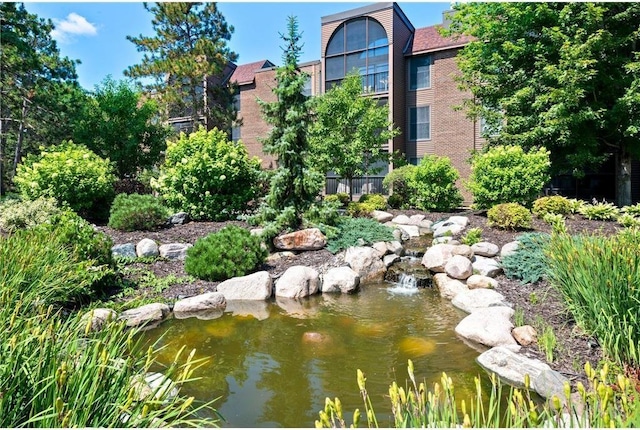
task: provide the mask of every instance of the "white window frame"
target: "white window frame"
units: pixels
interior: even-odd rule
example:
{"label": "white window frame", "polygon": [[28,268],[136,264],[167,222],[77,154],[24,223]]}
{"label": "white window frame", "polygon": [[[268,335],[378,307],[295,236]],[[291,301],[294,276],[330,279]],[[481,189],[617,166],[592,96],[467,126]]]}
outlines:
{"label": "white window frame", "polygon": [[[431,140],[431,105],[423,105],[421,106],[409,107],[407,119],[408,121],[409,138],[407,139],[410,141],[420,141]],[[418,109],[427,109],[428,111],[426,125],[427,123],[427,137],[418,137],[418,125],[423,123],[418,121]],[[412,110],[416,110],[416,122],[412,124],[411,117]]]}

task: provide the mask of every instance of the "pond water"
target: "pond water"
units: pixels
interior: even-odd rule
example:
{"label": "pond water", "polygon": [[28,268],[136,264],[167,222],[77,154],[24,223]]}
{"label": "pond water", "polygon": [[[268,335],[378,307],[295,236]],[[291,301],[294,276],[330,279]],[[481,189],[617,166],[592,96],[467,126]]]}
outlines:
{"label": "pond water", "polygon": [[444,371],[453,379],[457,398],[469,399],[474,391],[474,376],[482,375],[483,389],[490,387],[485,371],[474,362],[479,352],[464,344],[455,334],[454,327],[467,314],[455,308],[433,288],[410,288],[385,282],[365,286],[355,295],[335,294],[316,295],[302,300],[276,299],[269,302],[230,303],[222,318],[206,321],[193,318],[182,320],[172,319],[142,334],[146,341],[167,345],[160,357],[168,363],[182,345],[197,349],[196,357],[208,357],[209,363],[194,374],[201,380],[183,386],[181,394],[205,401],[220,398],[214,405],[227,422],[219,423],[225,427],[313,427],[326,397],[340,397],[349,424],[355,407],[364,410],[356,379],[356,369],[361,369],[367,379],[367,386],[380,427],[392,426],[391,409],[387,394],[390,383],[395,380],[402,387],[407,379],[407,359],[413,360],[417,382],[426,381],[430,390]]}

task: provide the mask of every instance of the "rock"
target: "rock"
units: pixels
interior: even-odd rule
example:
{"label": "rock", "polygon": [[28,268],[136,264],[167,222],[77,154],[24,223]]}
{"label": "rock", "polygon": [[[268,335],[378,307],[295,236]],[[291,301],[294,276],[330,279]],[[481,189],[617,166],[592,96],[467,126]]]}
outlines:
{"label": "rock", "polygon": [[501,306],[491,307],[479,308],[462,320],[455,328],[456,333],[466,339],[484,345],[492,347],[497,346],[518,345],[510,333],[513,326],[510,319],[514,312],[512,308]]}
{"label": "rock", "polygon": [[497,245],[489,242],[479,242],[471,246],[472,252],[476,255],[487,257],[494,257],[499,253],[500,249]]}
{"label": "rock", "polygon": [[400,225],[407,225],[411,224],[411,220],[407,215],[401,214],[391,220],[392,223]]}
{"label": "rock", "polygon": [[[392,234],[395,240],[401,242],[404,240],[408,240],[408,234],[407,236],[405,232],[405,236],[403,239],[403,232],[400,230],[396,228],[394,228]],[[389,226],[386,222],[385,225]],[[395,226],[390,226],[391,227],[393,228]]]}
{"label": "rock", "polygon": [[445,273],[450,277],[456,279],[464,280],[472,275],[472,265],[471,261],[467,258],[460,255],[454,255],[447,263],[445,266]]}
{"label": "rock", "polygon": [[317,293],[320,286],[319,273],[313,268],[297,265],[299,266],[293,266],[287,269],[278,280],[276,284],[276,297],[295,298],[295,299],[308,296]]}
{"label": "rock", "polygon": [[409,224],[414,225],[420,227],[422,222],[425,218],[425,215],[420,214],[416,214],[409,217]]}
{"label": "rock", "polygon": [[370,216],[377,221],[381,223],[385,223],[390,221],[393,219],[393,215],[390,213],[383,211],[375,210],[371,212]]}
{"label": "rock", "polygon": [[277,252],[269,255],[265,260],[268,263],[278,261],[278,260],[290,258],[295,256],[296,254],[290,251],[283,251],[281,252]]}
{"label": "rock", "polygon": [[149,372],[143,375],[139,374],[133,377],[131,383],[134,388],[135,395],[137,400],[140,401],[147,399],[152,396],[159,400],[163,395],[167,396],[166,400],[169,402],[178,396],[179,391],[175,383],[169,378],[160,373],[154,372]]}
{"label": "rock", "polygon": [[459,225],[463,227],[467,226],[469,221],[468,217],[462,216],[452,216],[450,217],[449,217],[448,221]]}
{"label": "rock", "polygon": [[469,245],[461,244],[456,244],[458,245],[453,245],[452,252],[453,255],[457,255],[465,257],[469,259],[473,259],[473,252],[470,246]]}
{"label": "rock", "polygon": [[536,331],[532,326],[528,325],[517,327],[512,330],[512,335],[519,344],[523,346],[527,346],[532,344],[537,343],[537,335]]}
{"label": "rock", "polygon": [[433,276],[433,281],[435,285],[438,289],[441,296],[450,300],[454,298],[458,295],[468,290],[467,286],[461,281],[450,278],[444,273],[439,273]]}
{"label": "rock", "polygon": [[396,254],[388,254],[390,255],[385,255],[383,258],[383,262],[388,269],[390,266],[398,261],[400,261],[400,256],[399,256]]}
{"label": "rock", "polygon": [[494,289],[498,287],[498,281],[492,278],[487,276],[479,275],[475,274],[470,276],[466,281],[467,285],[469,289],[477,289],[482,288],[487,289]]}
{"label": "rock", "polygon": [[160,322],[166,318],[170,313],[168,305],[160,303],[153,303],[125,311],[119,315],[119,319],[125,320],[128,327],[135,327]]}
{"label": "rock", "polygon": [[117,313],[111,309],[103,308],[97,308],[87,312],[81,317],[80,322],[80,327],[84,332],[89,324],[89,321],[91,321],[90,325],[89,330],[94,332],[102,329],[104,325],[111,321],[115,321],[117,318]]}
{"label": "rock", "polygon": [[132,243],[128,243],[124,244],[120,244],[112,246],[111,249],[112,256],[115,258],[119,257],[122,258],[130,258],[134,259],[137,258],[136,249],[135,245]]}
{"label": "rock", "polygon": [[464,230],[464,226],[451,222],[442,225],[435,230],[434,231],[434,237],[455,236],[459,234]]}
{"label": "rock", "polygon": [[305,343],[316,344],[320,344],[324,343],[331,342],[331,338],[328,334],[316,332],[305,332],[302,337],[302,342]]}
{"label": "rock", "polygon": [[217,287],[217,291],[223,294],[226,300],[266,300],[271,297],[273,289],[273,282],[271,277],[267,271],[261,271],[245,276],[232,278],[222,282]]}
{"label": "rock", "polygon": [[188,214],[185,212],[179,212],[170,217],[169,222],[170,224],[177,225],[181,225],[187,222],[188,222],[189,218]]}
{"label": "rock", "polygon": [[385,255],[389,252],[388,248],[385,242],[377,242],[373,244],[372,243],[372,248],[373,248],[378,252],[380,257],[384,256]]}
{"label": "rock", "polygon": [[421,261],[421,264],[430,270],[437,272],[444,272],[445,265],[453,256],[453,246],[448,244],[438,244],[427,249]]}
{"label": "rock", "polygon": [[164,244],[159,247],[160,256],[172,260],[184,260],[186,257],[187,250],[193,246],[193,245],[185,243],[172,243],[170,244]]}
{"label": "rock", "polygon": [[327,242],[326,238],[318,228],[310,228],[281,235],[274,238],[273,241],[274,246],[279,249],[294,251],[302,251],[319,250],[325,247]]}
{"label": "rock", "polygon": [[392,241],[390,242],[386,242],[387,248],[387,250],[391,253],[393,253],[401,257],[404,253],[404,249],[402,245],[399,241]]}
{"label": "rock", "polygon": [[220,292],[209,292],[177,301],[173,307],[174,315],[177,319],[183,319],[192,317],[196,317],[199,319],[208,320],[221,317],[226,307],[226,297]]}
{"label": "rock", "polygon": [[136,253],[138,257],[156,257],[160,255],[158,246],[156,242],[151,239],[145,238],[138,242],[136,246]]}
{"label": "rock", "polygon": [[254,228],[249,230],[250,234],[254,236],[260,236],[264,232],[264,228]]}
{"label": "rock", "polygon": [[531,359],[515,353],[504,347],[495,347],[479,355],[477,359],[478,363],[489,371],[495,373],[502,379],[508,383],[520,387],[524,387],[524,377],[527,373],[530,378],[530,388],[542,396],[546,398],[556,395],[560,398],[564,398],[564,383],[569,380],[557,372],[552,370],[547,364],[537,360]]}
{"label": "rock", "polygon": [[511,254],[517,250],[519,246],[519,242],[517,241],[512,241],[502,246],[500,253],[500,257],[502,258],[510,254]]}
{"label": "rock", "polygon": [[360,284],[371,282],[382,281],[386,272],[387,268],[375,250],[369,247],[349,247],[345,253],[344,261],[360,276]]}
{"label": "rock", "polygon": [[425,219],[423,219],[423,220],[419,222],[418,227],[420,227],[420,229],[427,229],[431,230],[433,225],[433,222],[429,220]]}
{"label": "rock", "polygon": [[344,266],[330,269],[323,276],[321,289],[323,293],[339,292],[344,293],[351,293],[357,291],[360,281],[360,277],[354,270],[349,267]]}
{"label": "rock", "polygon": [[276,295],[275,300],[277,305],[289,315],[294,318],[301,319],[315,318],[318,312],[317,306],[313,304],[310,300],[303,300],[284,297]]}
{"label": "rock", "polygon": [[453,305],[462,310],[469,313],[473,313],[476,309],[488,307],[503,306],[508,306],[503,295],[491,289],[469,289],[469,290],[456,296],[452,301]]}
{"label": "rock", "polygon": [[229,312],[236,316],[250,316],[262,321],[270,317],[268,301],[246,300],[227,300],[227,305],[224,312]]}
{"label": "rock", "polygon": [[420,236],[419,227],[415,225],[406,225],[400,224],[396,226],[396,227],[409,236],[409,238],[415,237],[419,237]]}
{"label": "rock", "polygon": [[472,264],[473,268],[473,272],[484,276],[495,277],[502,272],[502,268],[498,262],[493,259],[480,256],[475,256]]}

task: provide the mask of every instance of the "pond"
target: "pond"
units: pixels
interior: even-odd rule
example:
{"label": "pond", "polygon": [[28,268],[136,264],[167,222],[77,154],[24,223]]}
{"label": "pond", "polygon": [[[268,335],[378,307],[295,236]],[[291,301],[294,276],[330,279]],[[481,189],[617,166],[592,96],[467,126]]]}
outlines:
{"label": "pond", "polygon": [[340,397],[349,424],[355,407],[364,410],[356,379],[357,368],[363,370],[380,427],[392,426],[391,409],[387,394],[390,383],[395,380],[403,387],[407,378],[407,359],[413,360],[417,382],[426,381],[430,390],[444,371],[451,377],[456,388],[456,397],[468,399],[474,391],[474,376],[482,375],[483,390],[491,387],[484,371],[475,361],[478,352],[465,344],[455,334],[454,327],[466,314],[454,307],[433,288],[408,288],[387,282],[366,285],[355,295],[325,294],[298,300],[276,298],[269,302],[230,302],[222,318],[206,321],[193,318],[182,320],[172,319],[142,334],[146,341],[167,345],[159,357],[168,363],[182,345],[197,349],[196,357],[208,357],[209,363],[194,374],[201,380],[183,386],[181,394],[203,401],[219,398],[214,406],[227,421],[219,424],[225,427],[313,427],[326,397]]}

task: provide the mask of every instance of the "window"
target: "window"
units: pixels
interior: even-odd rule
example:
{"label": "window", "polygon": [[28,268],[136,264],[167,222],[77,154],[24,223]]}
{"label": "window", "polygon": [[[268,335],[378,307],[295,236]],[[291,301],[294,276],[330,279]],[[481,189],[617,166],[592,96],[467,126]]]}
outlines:
{"label": "window", "polygon": [[420,57],[414,57],[409,60],[409,72],[410,90],[422,89],[431,87],[430,76],[431,56],[422,56]]}
{"label": "window", "polygon": [[241,100],[240,93],[238,93],[234,95],[233,102],[234,109],[239,112],[241,109]]}
{"label": "window", "polygon": [[410,157],[409,160],[409,164],[417,166],[418,165],[419,165],[422,159],[422,157]]}
{"label": "window", "polygon": [[302,94],[308,97],[312,96],[312,77],[308,75],[305,79],[304,88],[303,86]]}
{"label": "window", "polygon": [[409,109],[409,140],[413,141],[420,140],[426,140],[430,139],[430,106],[422,106],[420,107],[413,107]]}
{"label": "window", "polygon": [[233,125],[231,134],[232,140],[232,141],[237,142],[241,137],[241,127],[239,126],[234,126]]}

